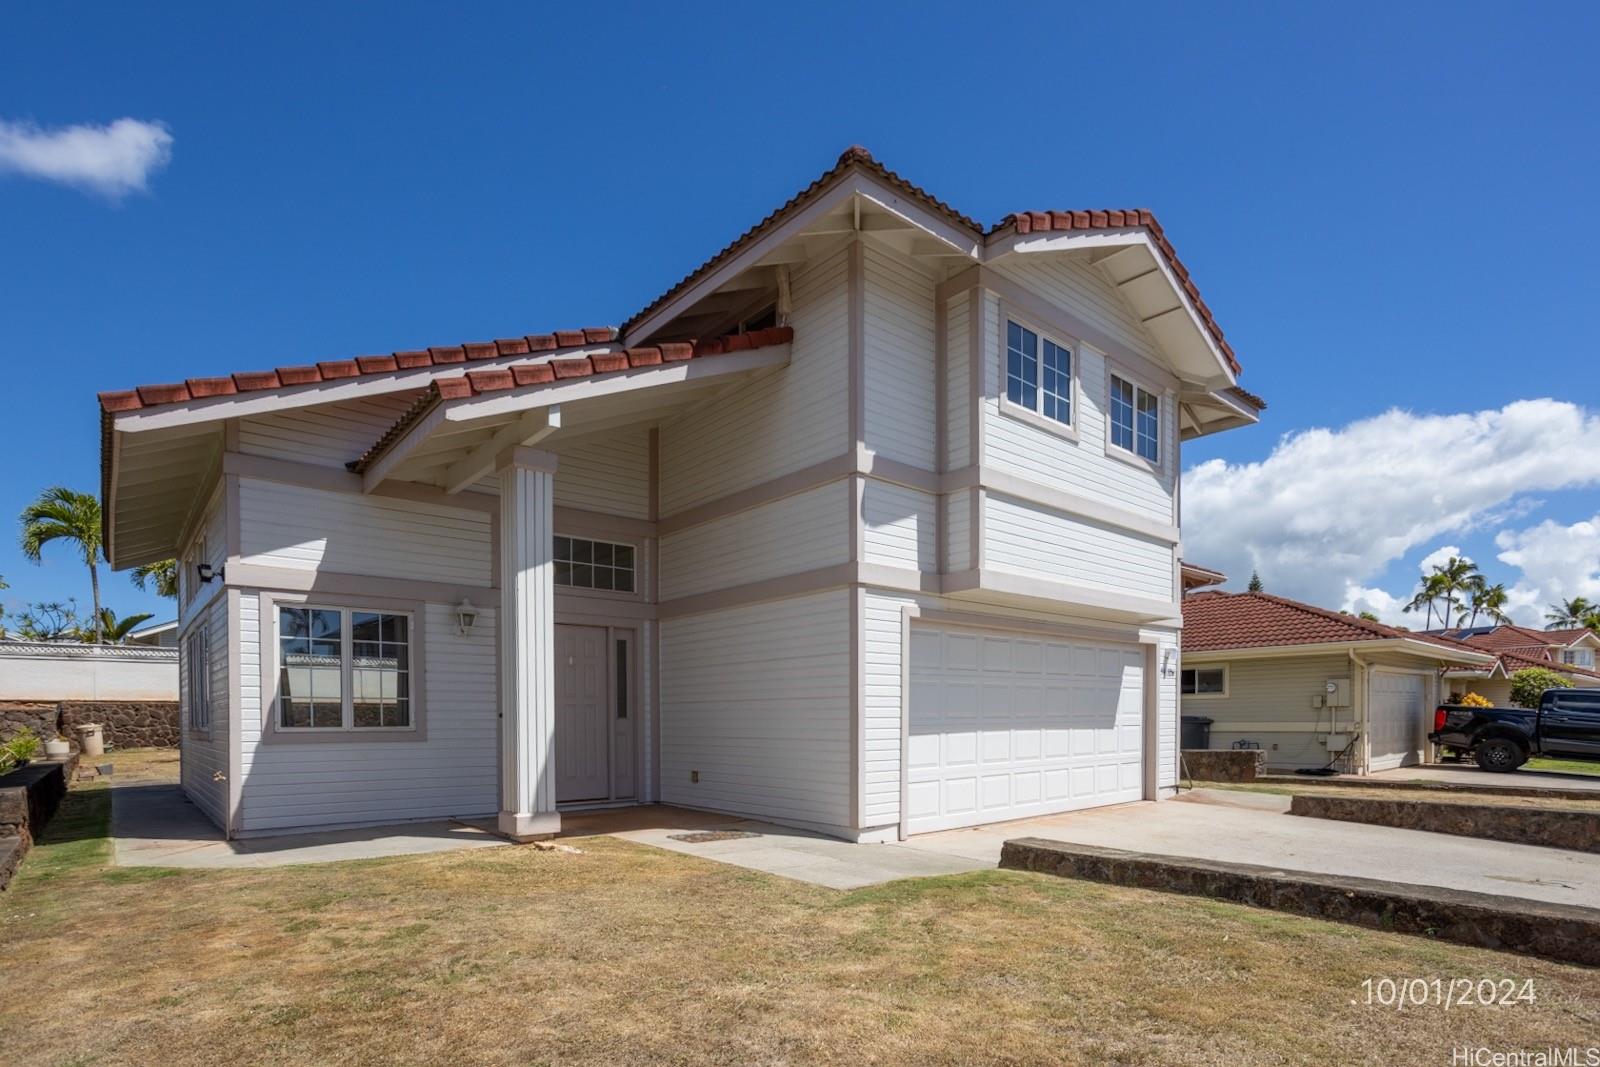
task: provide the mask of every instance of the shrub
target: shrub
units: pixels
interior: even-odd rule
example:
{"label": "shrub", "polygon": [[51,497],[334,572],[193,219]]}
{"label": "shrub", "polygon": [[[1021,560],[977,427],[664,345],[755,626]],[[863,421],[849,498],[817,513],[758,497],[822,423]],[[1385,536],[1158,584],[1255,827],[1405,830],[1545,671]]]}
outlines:
{"label": "shrub", "polygon": [[1492,701],[1475,692],[1464,694],[1457,703],[1464,707],[1486,708],[1493,707]]}
{"label": "shrub", "polygon": [[0,746],[0,774],[35,757],[40,749],[40,740],[30,728],[22,728],[11,739]]}
{"label": "shrub", "polygon": [[1516,706],[1532,709],[1538,707],[1543,692],[1548,689],[1570,687],[1572,683],[1570,679],[1546,668],[1528,668],[1515,672],[1511,677],[1511,700]]}

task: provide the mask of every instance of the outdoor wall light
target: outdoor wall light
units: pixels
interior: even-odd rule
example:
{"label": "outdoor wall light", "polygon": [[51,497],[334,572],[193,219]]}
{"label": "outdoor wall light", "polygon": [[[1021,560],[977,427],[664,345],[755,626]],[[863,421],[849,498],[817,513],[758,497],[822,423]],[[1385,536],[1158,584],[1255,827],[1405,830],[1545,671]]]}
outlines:
{"label": "outdoor wall light", "polygon": [[195,566],[200,583],[208,584],[215,578],[225,578],[225,567],[214,567],[209,563],[200,563]]}
{"label": "outdoor wall light", "polygon": [[455,610],[455,615],[459,634],[464,636],[470,633],[478,615],[478,609],[465,596]]}
{"label": "outdoor wall light", "polygon": [[1163,651],[1163,656],[1161,672],[1163,677],[1172,677],[1173,673],[1172,663],[1174,658],[1174,649],[1168,648]]}

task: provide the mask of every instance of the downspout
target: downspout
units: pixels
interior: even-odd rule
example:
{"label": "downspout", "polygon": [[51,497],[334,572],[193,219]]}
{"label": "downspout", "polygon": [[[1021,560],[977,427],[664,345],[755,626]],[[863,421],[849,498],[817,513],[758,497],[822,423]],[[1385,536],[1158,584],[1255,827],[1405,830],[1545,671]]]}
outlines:
{"label": "downspout", "polygon": [[1354,705],[1359,757],[1359,765],[1351,769],[1357,774],[1366,775],[1370,762],[1370,740],[1368,726],[1368,702],[1367,684],[1369,664],[1365,661],[1353,649],[1348,652],[1352,665],[1352,700]]}

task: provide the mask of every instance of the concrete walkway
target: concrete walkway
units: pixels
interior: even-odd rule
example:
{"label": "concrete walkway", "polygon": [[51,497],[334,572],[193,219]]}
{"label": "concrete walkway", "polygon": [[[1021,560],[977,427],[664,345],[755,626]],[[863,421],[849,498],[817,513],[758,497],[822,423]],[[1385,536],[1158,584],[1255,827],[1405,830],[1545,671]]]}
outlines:
{"label": "concrete walkway", "polygon": [[141,783],[112,785],[112,832],[115,860],[118,865],[188,868],[250,868],[385,857],[507,845],[505,840],[476,828],[444,821],[224,840],[219,831],[174,785]]}
{"label": "concrete walkway", "polygon": [[1293,870],[1368,878],[1600,908],[1600,855],[1289,815],[1287,796],[1201,789],[1173,801],[1136,803],[970,829],[915,836],[905,846],[997,865],[1004,840],[1031,837],[1163,855],[1255,864]]}
{"label": "concrete walkway", "polygon": [[1593,791],[1600,795],[1600,775],[1585,775],[1523,769],[1510,773],[1496,773],[1483,771],[1472,764],[1429,764],[1373,773],[1362,780],[1374,782],[1442,782],[1464,786],[1493,788],[1497,787],[1538,788]]}

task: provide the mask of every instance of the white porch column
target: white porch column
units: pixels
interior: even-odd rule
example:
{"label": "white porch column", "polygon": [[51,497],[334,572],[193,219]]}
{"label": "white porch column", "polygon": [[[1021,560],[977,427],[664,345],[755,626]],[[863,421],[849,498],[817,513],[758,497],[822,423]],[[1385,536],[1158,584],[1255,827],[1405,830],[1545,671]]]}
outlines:
{"label": "white porch column", "polygon": [[559,833],[560,819],[555,803],[554,746],[553,480],[557,456],[525,447],[513,447],[498,456],[500,489],[500,676],[501,798],[498,825],[501,832],[522,840]]}

